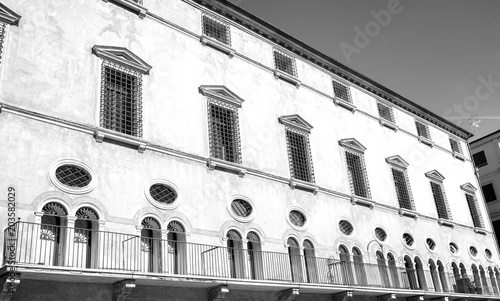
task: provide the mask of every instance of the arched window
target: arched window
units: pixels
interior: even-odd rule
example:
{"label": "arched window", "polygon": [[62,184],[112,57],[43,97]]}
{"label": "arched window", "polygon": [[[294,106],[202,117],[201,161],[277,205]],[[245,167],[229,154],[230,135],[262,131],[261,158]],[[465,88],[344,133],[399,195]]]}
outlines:
{"label": "arched window", "polygon": [[377,265],[381,281],[382,288],[383,287],[391,287],[390,284],[389,277],[386,264],[383,253],[381,251],[377,251],[376,253]]}
{"label": "arched window", "polygon": [[303,276],[301,258],[300,250],[300,246],[296,239],[289,237],[287,240],[289,257],[290,259],[291,274],[293,283],[294,282],[303,282]]}
{"label": "arched window", "polygon": [[141,267],[143,272],[150,272],[157,273],[162,272],[162,264],[161,260],[162,256],[161,243],[161,227],[159,222],[155,219],[151,217],[147,217],[143,219],[141,224],[143,228],[141,231]]}
{"label": "arched window", "polygon": [[72,251],[68,259],[72,262],[71,266],[75,266],[81,268],[93,268],[97,267],[98,248],[97,250],[98,237],[99,223],[98,224],[99,217],[95,210],[89,207],[82,207],[77,210],[76,215],[77,218],[74,227],[74,235]]}
{"label": "arched window", "polygon": [[498,296],[499,294],[498,284],[494,273],[492,268],[490,267],[488,267],[488,271],[490,280],[492,287],[492,289],[494,293],[494,295]]}
{"label": "arched window", "polygon": [[476,290],[480,287],[481,287],[481,281],[479,271],[476,265],[472,263],[471,268],[475,285],[475,288],[471,286],[470,289],[471,290],[470,293],[483,293],[479,291]]}
{"label": "arched window", "polygon": [[361,252],[358,248],[354,247],[352,250],[353,256],[353,260],[357,283],[357,284],[362,286],[366,286],[368,285],[367,276],[363,260],[363,257]]}
{"label": "arched window", "polygon": [[183,226],[180,222],[176,221],[171,221],[167,227],[168,232],[167,237],[167,261],[165,269],[167,273],[180,274],[186,274],[187,265],[186,244],[186,239],[185,230]]}
{"label": "arched window", "polygon": [[251,279],[264,279],[263,270],[263,262],[261,248],[261,242],[259,237],[257,233],[250,231],[247,235],[247,240],[248,240],[247,244],[248,258],[250,270],[250,275]]}
{"label": "arched window", "polygon": [[475,291],[471,290],[470,284],[470,280],[467,274],[467,271],[464,264],[462,263],[461,262],[459,266],[460,268],[461,278],[461,282],[463,287],[464,293],[475,293]]}
{"label": "arched window", "polygon": [[56,266],[65,265],[64,260],[64,255],[66,250],[67,216],[67,211],[61,204],[54,202],[49,202],[42,209],[43,215],[41,219],[40,242],[39,246],[37,246],[37,263],[41,263],[47,265],[52,265]]}
{"label": "arched window", "polygon": [[479,266],[479,272],[481,280],[481,282],[477,283],[476,287],[482,287],[482,292],[477,292],[479,293],[491,295],[493,294],[493,291],[491,289],[491,285],[488,283],[486,275],[484,268],[480,265]]}
{"label": "arched window", "polygon": [[244,278],[244,258],[242,241],[242,237],[240,233],[233,229],[228,231],[226,236],[227,240],[228,260],[229,258],[230,276],[232,278]]}
{"label": "arched window", "polygon": [[387,253],[387,259],[390,275],[392,286],[392,287],[399,288],[404,288],[399,284],[401,283],[400,281],[398,269],[396,265],[395,257],[394,257],[392,253]]}
{"label": "arched window", "polygon": [[412,289],[419,289],[416,275],[412,260],[411,259],[409,256],[405,256],[404,259],[407,277],[408,277],[408,286]]}
{"label": "arched window", "polygon": [[428,263],[429,265],[431,276],[435,291],[437,292],[441,292],[442,290],[442,289],[439,277],[438,269],[436,265],[432,259],[429,259]]}
{"label": "arched window", "polygon": [[438,272],[440,281],[442,286],[442,290],[445,292],[449,292],[450,291],[448,282],[448,278],[443,265],[441,261],[438,260],[437,263]]}
{"label": "arched window", "polygon": [[303,244],[304,250],[304,255],[306,272],[307,280],[308,283],[317,283],[319,282],[317,265],[315,252],[313,243],[309,240],[304,240]]}
{"label": "arched window", "polygon": [[338,250],[339,254],[340,262],[340,270],[343,280],[342,278],[341,284],[353,285],[355,284],[354,279],[353,268],[352,263],[350,259],[350,255],[349,251],[347,247],[343,245],[340,245]]}
{"label": "arched window", "polygon": [[419,288],[423,290],[427,290],[427,284],[423,268],[423,265],[419,257],[415,257],[415,265],[417,277],[417,281],[418,287]]}

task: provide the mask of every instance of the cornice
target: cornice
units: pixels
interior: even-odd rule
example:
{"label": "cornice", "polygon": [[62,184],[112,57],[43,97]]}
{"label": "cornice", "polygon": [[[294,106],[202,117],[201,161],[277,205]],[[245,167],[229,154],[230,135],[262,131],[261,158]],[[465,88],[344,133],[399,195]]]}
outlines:
{"label": "cornice", "polygon": [[194,2],[241,25],[276,44],[289,51],[347,81],[368,91],[389,102],[394,104],[447,131],[465,140],[469,139],[473,134],[457,126],[451,122],[426,109],[393,91],[372,80],[360,73],[348,67],[302,42],[259,18],[242,9],[226,0],[183,0],[187,2]]}

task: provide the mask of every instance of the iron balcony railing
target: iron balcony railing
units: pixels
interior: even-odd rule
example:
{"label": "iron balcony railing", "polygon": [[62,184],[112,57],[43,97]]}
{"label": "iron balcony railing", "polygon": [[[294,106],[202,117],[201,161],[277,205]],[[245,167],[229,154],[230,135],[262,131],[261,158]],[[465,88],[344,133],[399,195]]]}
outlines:
{"label": "iron balcony railing", "polygon": [[185,236],[180,233],[176,234],[176,240],[171,240],[120,233],[22,222],[18,222],[4,231],[4,264],[11,263],[40,266],[61,266],[80,269],[113,270],[174,275],[193,276],[301,283],[420,290],[434,292],[450,292],[489,295],[499,295],[499,281],[495,277],[459,275],[442,272],[398,267],[394,261],[382,261],[377,264],[364,263],[361,257],[354,256],[353,260],[341,260],[311,256],[315,253],[310,250],[302,255],[300,249],[291,247],[289,253],[283,253],[262,251],[259,244],[251,243],[248,248],[244,248],[241,242],[236,241],[233,248],[184,242]]}

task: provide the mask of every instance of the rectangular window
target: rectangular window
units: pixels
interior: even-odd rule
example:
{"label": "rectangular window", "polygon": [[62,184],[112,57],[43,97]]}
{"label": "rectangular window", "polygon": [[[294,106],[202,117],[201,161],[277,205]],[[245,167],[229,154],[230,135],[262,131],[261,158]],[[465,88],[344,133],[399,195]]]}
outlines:
{"label": "rectangular window", "polygon": [[482,167],[488,165],[488,164],[484,151],[481,151],[473,155],[473,159],[475,164],[477,168]]}
{"label": "rectangular window", "polygon": [[241,164],[241,154],[239,132],[239,124],[237,108],[236,108],[209,98],[208,107],[209,133],[210,153],[211,157],[230,162]]}
{"label": "rectangular window", "polygon": [[314,183],[314,176],[311,155],[310,153],[309,138],[307,134],[300,133],[287,129],[286,133],[289,161],[291,176],[292,178],[308,182]]}
{"label": "rectangular window", "polygon": [[280,71],[284,72],[294,77],[298,77],[297,76],[296,64],[295,59],[284,53],[277,50],[274,50],[274,60],[275,68]]}
{"label": "rectangular window", "polygon": [[442,185],[434,182],[430,182],[433,195],[436,206],[438,217],[444,219],[451,220],[451,215],[448,209],[448,208]]}
{"label": "rectangular window", "polygon": [[100,123],[102,127],[125,134],[137,137],[142,137],[142,78],[140,73],[131,70],[127,68],[104,61],[102,65],[101,92],[101,106]]}
{"label": "rectangular window", "polygon": [[202,24],[203,34],[229,46],[231,45],[230,33],[230,29],[229,25],[222,21],[211,16],[203,15],[202,18]]}
{"label": "rectangular window", "polygon": [[363,155],[350,151],[346,150],[345,153],[346,161],[348,170],[348,174],[352,190],[354,195],[367,198],[370,198],[369,186],[368,185],[367,176],[365,170],[365,165]]}
{"label": "rectangular window", "polygon": [[429,129],[427,125],[423,123],[416,121],[416,125],[418,136],[421,137],[428,139],[432,139],[430,137]]}
{"label": "rectangular window", "polygon": [[399,204],[401,208],[409,210],[415,210],[411,196],[411,193],[409,187],[408,177],[405,171],[399,170],[392,167],[392,172]]}
{"label": "rectangular window", "polygon": [[471,215],[473,221],[474,227],[480,228],[484,228],[482,217],[478,208],[478,206],[477,201],[475,196],[466,193],[466,198],[469,208]]}
{"label": "rectangular window", "polygon": [[350,89],[349,87],[334,80],[333,82],[332,80],[334,92],[335,96],[336,97],[346,102],[351,103],[352,103],[352,99]]}
{"label": "rectangular window", "polygon": [[485,199],[485,200],[488,204],[488,202],[496,201],[497,199],[494,188],[492,183],[490,183],[483,186],[482,185],[482,189]]}
{"label": "rectangular window", "polygon": [[381,103],[377,103],[377,104],[379,115],[382,118],[393,123],[395,122],[395,121],[392,108]]}
{"label": "rectangular window", "polygon": [[452,151],[460,154],[464,154],[463,153],[460,143],[457,140],[450,138],[449,140]]}

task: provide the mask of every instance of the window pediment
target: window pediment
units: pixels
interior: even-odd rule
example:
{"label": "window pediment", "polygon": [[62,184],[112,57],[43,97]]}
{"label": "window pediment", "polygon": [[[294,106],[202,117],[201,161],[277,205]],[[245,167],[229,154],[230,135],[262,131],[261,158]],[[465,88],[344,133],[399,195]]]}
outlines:
{"label": "window pediment", "polygon": [[471,193],[476,193],[474,192],[478,189],[476,188],[470,183],[467,183],[462,185],[461,184],[460,188],[465,191]]}
{"label": "window pediment", "polygon": [[18,26],[19,21],[21,17],[21,16],[17,14],[4,5],[5,4],[0,3],[0,21],[10,25],[13,25]]}
{"label": "window pediment", "polygon": [[230,105],[236,106],[237,108],[241,108],[242,104],[244,100],[229,89],[222,85],[203,85],[199,87],[199,92],[203,95],[207,97],[222,101]]}
{"label": "window pediment", "polygon": [[339,140],[339,144],[342,146],[358,152],[364,153],[364,152],[367,148],[365,147],[358,141],[354,138],[346,138],[348,139],[343,139]]}
{"label": "window pediment", "polygon": [[409,166],[409,162],[408,164],[401,156],[397,155],[394,155],[396,156],[393,156],[386,158],[386,162],[389,164],[405,169]]}
{"label": "window pediment", "polygon": [[132,52],[126,48],[122,47],[108,46],[95,45],[92,49],[92,53],[97,56],[105,60],[113,62],[127,67],[135,70],[143,74],[149,74],[149,72],[152,67],[139,57]]}
{"label": "window pediment", "polygon": [[430,178],[431,179],[440,182],[444,182],[442,181],[446,178],[443,175],[436,170],[432,170],[434,171],[430,171],[426,173],[425,172],[426,177]]}
{"label": "window pediment", "polygon": [[303,118],[299,115],[297,114],[293,114],[295,115],[285,115],[278,118],[279,122],[284,125],[292,128],[295,129],[309,133],[310,133],[311,129],[314,127],[310,124]]}

